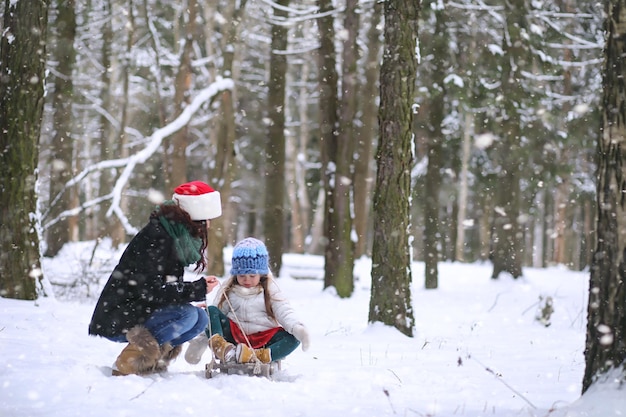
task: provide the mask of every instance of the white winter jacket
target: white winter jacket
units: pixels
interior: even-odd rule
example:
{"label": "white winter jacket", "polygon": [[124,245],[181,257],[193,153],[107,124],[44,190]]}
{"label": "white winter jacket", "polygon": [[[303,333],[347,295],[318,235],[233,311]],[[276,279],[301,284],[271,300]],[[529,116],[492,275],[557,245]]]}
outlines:
{"label": "white winter jacket", "polygon": [[[271,304],[276,320],[275,322],[266,312],[263,289],[260,285],[253,288],[248,288],[238,285],[232,287],[227,295],[227,299],[222,303],[221,310],[228,318],[238,325],[243,332],[248,335],[280,326],[288,332],[293,334],[293,329],[295,325],[302,324],[298,319],[293,309],[288,301],[282,294],[280,289],[273,280],[270,280],[268,288],[271,295]],[[213,303],[216,306],[219,301],[223,292],[220,291],[217,295]]]}

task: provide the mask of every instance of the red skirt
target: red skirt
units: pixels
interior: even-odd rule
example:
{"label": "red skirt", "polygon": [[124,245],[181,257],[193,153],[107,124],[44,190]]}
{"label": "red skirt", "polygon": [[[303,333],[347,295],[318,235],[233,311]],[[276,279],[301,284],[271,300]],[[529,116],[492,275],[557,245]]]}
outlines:
{"label": "red skirt", "polygon": [[[242,343],[247,345],[249,340],[251,348],[260,348],[266,345],[275,334],[280,330],[282,330],[282,327],[277,327],[273,328],[263,331],[247,335],[244,334],[237,324],[231,320],[230,323],[230,328],[232,335],[234,339],[237,343]],[[248,341],[246,340],[246,336],[247,336]]]}

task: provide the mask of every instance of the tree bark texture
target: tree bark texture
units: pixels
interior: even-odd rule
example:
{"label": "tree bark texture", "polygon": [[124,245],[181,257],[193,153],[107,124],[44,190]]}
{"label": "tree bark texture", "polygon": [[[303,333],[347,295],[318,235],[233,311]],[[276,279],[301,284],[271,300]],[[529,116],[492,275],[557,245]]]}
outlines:
{"label": "tree bark texture", "polygon": [[498,153],[501,158],[501,169],[498,174],[498,183],[495,192],[495,202],[491,257],[493,264],[492,278],[496,280],[501,272],[509,272],[515,279],[522,275],[523,248],[522,233],[519,222],[520,206],[520,184],[522,159],[521,152],[522,136],[520,106],[525,96],[521,82],[524,78],[522,72],[530,66],[530,58],[524,38],[527,31],[525,0],[514,0],[507,3],[505,35],[503,37],[503,48],[501,86],[503,101],[502,106],[501,125],[502,139]]}
{"label": "tree bark texture", "polygon": [[289,0],[277,0],[277,6],[273,10],[275,24],[271,28],[271,48],[269,60],[268,107],[268,117],[270,121],[266,146],[266,190],[272,190],[265,193],[265,211],[264,228],[265,240],[270,260],[270,267],[275,275],[279,276],[282,265],[283,244],[285,239],[285,157],[286,146],[285,129],[285,97],[287,62],[287,57],[284,53],[288,44],[288,27],[283,23],[288,14],[285,9],[289,6]]}
{"label": "tree bark texture", "polygon": [[[54,109],[53,122],[54,133],[50,149],[50,161],[48,165],[50,172],[49,186],[50,192],[50,201],[54,202],[49,209],[48,220],[53,222],[46,232],[46,256],[56,256],[66,241],[70,241],[70,231],[69,222],[67,217],[57,219],[63,212],[71,208],[73,195],[76,191],[72,189],[65,189],[65,185],[72,175],[74,140],[72,133],[73,76],[72,72],[75,60],[74,40],[76,33],[76,20],[75,5],[73,0],[57,1],[56,37],[52,52],[53,58],[58,64],[53,76],[54,88],[52,103]],[[55,201],[56,196],[61,197]]]}
{"label": "tree bark texture", "polygon": [[586,365],[583,380],[583,393],[587,390],[598,376],[614,367],[623,366],[626,356],[626,290],[625,286],[626,272],[626,154],[626,90],[624,82],[626,71],[626,0],[611,0],[606,4],[605,63],[603,74],[603,118],[602,133],[598,139],[598,156],[599,160],[597,190],[597,245],[591,268],[585,358]]}
{"label": "tree bark texture", "polygon": [[[183,111],[185,107],[189,104],[193,73],[192,69],[193,47],[195,41],[194,37],[196,34],[197,4],[197,0],[189,0],[187,10],[188,17],[186,19],[185,37],[180,55],[180,62],[175,80],[175,92],[174,96],[175,114],[173,114],[172,120],[176,119]],[[175,133],[172,139],[171,156],[171,172],[167,173],[166,178],[169,178],[169,183],[166,181],[166,188],[173,188],[188,181],[188,170],[186,152],[189,141],[189,126],[185,126]]]}
{"label": "tree bark texture", "polygon": [[336,230],[335,240],[329,241],[330,250],[326,253],[332,258],[331,262],[334,266],[334,285],[340,297],[348,297],[352,295],[354,288],[354,245],[352,240],[353,222],[353,212],[352,208],[353,196],[353,170],[356,130],[353,124],[357,117],[357,105],[356,101],[357,87],[357,69],[358,55],[357,38],[359,27],[359,19],[357,11],[358,0],[347,0],[344,15],[344,30],[346,34],[342,49],[341,91],[339,106],[339,120],[337,142],[337,151],[335,155],[335,164],[336,170],[333,183],[334,187],[334,209],[330,214],[330,227]]}
{"label": "tree bark texture", "polygon": [[[306,177],[307,150],[310,137],[310,131],[308,110],[309,106],[308,102],[310,97],[306,83],[302,83],[298,89],[298,93],[295,109],[292,110],[294,118],[298,120],[298,130],[289,133],[286,146],[286,168],[288,173],[288,185],[287,190],[291,214],[289,248],[290,253],[305,253],[307,237],[311,230],[310,214],[311,206]],[[307,80],[310,72],[309,62],[303,59],[300,72],[302,79]],[[293,78],[287,73],[287,84],[294,85]],[[289,116],[290,106],[286,106],[286,111]]]}
{"label": "tree bark texture", "polygon": [[41,0],[5,2],[3,29],[0,41],[0,150],[0,267],[0,297],[32,300],[37,298],[37,284],[42,277],[40,263],[37,206],[37,167],[40,131],[43,108],[44,80],[48,2]]}
{"label": "tree bark texture", "polygon": [[385,2],[384,11],[385,20],[384,39],[384,49],[380,80],[380,107],[379,114],[380,136],[377,154],[377,173],[374,197],[374,236],[372,254],[372,282],[369,315],[369,322],[378,321],[395,327],[408,336],[413,336],[414,319],[410,293],[411,273],[411,261],[409,235],[410,221],[411,171],[413,163],[413,135],[412,130],[413,106],[417,66],[416,47],[418,23],[418,3],[412,0]]}
{"label": "tree bark texture", "polygon": [[[111,69],[112,61],[113,28],[112,25],[112,6],[110,1],[103,1],[103,11],[104,19],[102,34],[103,41],[101,50],[102,68],[100,78],[101,87],[100,92],[103,108],[107,113],[112,113],[113,109]],[[113,140],[115,128],[104,112],[101,112],[99,119],[100,132],[99,141],[99,148],[100,160],[109,160],[114,158],[115,154]],[[121,226],[116,216],[105,216],[109,208],[109,204],[103,203],[97,213],[98,219],[98,238],[103,238],[112,234],[114,229]],[[99,190],[101,195],[106,195],[112,192],[114,177],[109,170],[102,170],[100,174],[99,183]]]}
{"label": "tree bark texture", "polygon": [[318,0],[318,6],[321,16],[318,20],[320,43],[318,54],[319,100],[320,105],[319,114],[320,120],[319,125],[322,168],[322,180],[325,193],[324,216],[324,256],[325,260],[324,273],[324,288],[335,286],[336,273],[340,266],[336,264],[336,258],[333,253],[335,244],[340,237],[339,231],[334,223],[332,214],[335,210],[334,184],[336,172],[338,113],[338,75],[336,65],[336,53],[334,43],[335,38],[334,21],[332,1],[328,0]]}
{"label": "tree bark texture", "polygon": [[377,122],[379,77],[380,67],[380,52],[381,46],[380,35],[381,31],[379,27],[382,14],[382,2],[374,2],[369,20],[369,29],[367,33],[367,50],[364,62],[365,66],[364,75],[365,79],[364,84],[358,88],[362,91],[361,104],[361,126],[358,132],[358,140],[356,146],[356,159],[354,163],[354,228],[358,239],[355,245],[355,258],[370,254],[369,250],[371,241],[371,201],[375,174],[372,155],[373,144],[377,137],[378,126]]}
{"label": "tree bark texture", "polygon": [[435,31],[431,52],[433,56],[433,84],[430,88],[430,100],[427,131],[427,149],[428,163],[425,181],[425,194],[422,199],[424,206],[424,251],[425,273],[425,288],[434,289],[438,287],[438,263],[440,259],[439,249],[442,243],[440,231],[440,219],[439,212],[441,203],[439,197],[442,182],[443,152],[443,142],[444,138],[442,125],[445,115],[445,91],[444,78],[447,72],[446,59],[448,48],[448,41],[446,19],[446,10],[441,8],[434,11],[436,19]]}
{"label": "tree bark texture", "polygon": [[[223,258],[223,249],[228,241],[227,226],[231,221],[231,210],[229,209],[235,165],[235,142],[236,138],[235,107],[234,103],[236,91],[225,90],[220,96],[220,106],[215,129],[215,161],[209,172],[209,184],[217,189],[221,195],[223,210],[222,216],[212,221],[209,231],[208,259],[207,270],[219,276],[224,274],[225,270]],[[242,0],[236,3],[231,1],[224,20],[228,22],[225,28],[226,37],[222,38],[221,48],[223,56],[223,62],[221,73],[224,78],[233,77],[235,66],[235,52],[240,44],[239,35],[247,0]]]}

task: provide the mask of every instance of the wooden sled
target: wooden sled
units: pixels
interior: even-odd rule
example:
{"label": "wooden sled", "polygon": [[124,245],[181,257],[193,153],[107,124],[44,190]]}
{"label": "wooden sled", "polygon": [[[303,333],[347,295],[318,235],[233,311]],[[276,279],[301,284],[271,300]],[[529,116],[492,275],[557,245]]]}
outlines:
{"label": "wooden sled", "polygon": [[205,374],[206,378],[212,378],[220,374],[229,375],[237,375],[258,376],[272,379],[273,375],[281,369],[281,364],[279,360],[268,364],[262,363],[257,364],[253,363],[239,364],[241,363],[223,363],[213,360],[205,365]]}

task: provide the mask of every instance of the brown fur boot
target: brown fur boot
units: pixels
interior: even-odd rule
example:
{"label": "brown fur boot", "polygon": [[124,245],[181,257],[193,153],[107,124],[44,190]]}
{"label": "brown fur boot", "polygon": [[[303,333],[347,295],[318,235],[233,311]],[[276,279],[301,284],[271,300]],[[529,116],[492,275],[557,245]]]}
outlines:
{"label": "brown fur boot", "polygon": [[237,363],[250,363],[254,362],[256,358],[263,363],[267,364],[271,362],[271,352],[269,348],[252,349],[248,346],[244,344],[238,344],[236,351]]}
{"label": "brown fur boot", "polygon": [[115,363],[117,370],[114,370],[114,375],[125,375],[134,374],[143,375],[155,372],[157,362],[161,355],[161,350],[157,341],[145,327],[141,326],[136,326],[129,330],[126,336],[129,343],[122,351],[117,358]]}
{"label": "brown fur boot", "polygon": [[222,362],[233,362],[235,358],[235,345],[226,341],[222,336],[218,334],[213,334],[209,340],[209,346],[212,350],[216,357]]}
{"label": "brown fur boot", "polygon": [[161,355],[157,362],[157,364],[155,368],[156,372],[161,372],[166,371],[170,363],[178,357],[182,350],[182,346],[172,347],[171,343],[166,343],[161,346]]}

